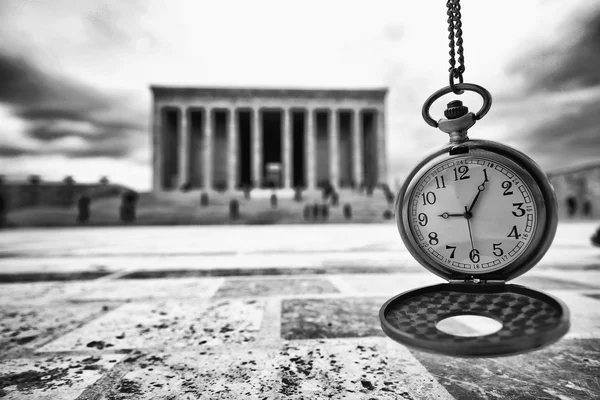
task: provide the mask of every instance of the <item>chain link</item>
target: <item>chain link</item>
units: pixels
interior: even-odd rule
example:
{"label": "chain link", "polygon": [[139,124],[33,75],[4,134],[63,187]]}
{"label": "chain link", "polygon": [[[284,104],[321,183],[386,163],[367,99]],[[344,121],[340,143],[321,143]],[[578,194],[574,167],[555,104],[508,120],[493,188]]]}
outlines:
{"label": "chain link", "polygon": [[[437,91],[428,98],[425,102],[422,109],[422,115],[426,123],[447,132],[444,128],[440,127],[438,122],[431,117],[430,113],[430,109],[433,103],[443,96],[452,92],[455,94],[460,95],[467,91],[477,92],[483,98],[483,105],[479,111],[474,116],[473,123],[477,120],[481,119],[489,110],[491,106],[492,100],[490,93],[483,87],[473,84],[463,82],[463,74],[465,70],[463,42],[462,37],[462,29],[460,0],[447,0],[448,31],[450,63],[449,74],[449,85]],[[452,105],[448,103],[448,108]],[[455,129],[454,124],[451,129]]]}
{"label": "chain link", "polygon": [[[447,0],[448,30],[449,46],[450,50],[449,52],[450,58],[449,60],[450,66],[449,70],[450,74],[449,79],[451,87],[454,93],[459,94],[463,92],[455,89],[455,84],[454,80],[458,79],[461,84],[463,81],[463,74],[465,70],[464,59],[464,52],[462,34],[462,26],[460,8],[460,0]],[[456,55],[458,55],[458,67],[456,67]]]}

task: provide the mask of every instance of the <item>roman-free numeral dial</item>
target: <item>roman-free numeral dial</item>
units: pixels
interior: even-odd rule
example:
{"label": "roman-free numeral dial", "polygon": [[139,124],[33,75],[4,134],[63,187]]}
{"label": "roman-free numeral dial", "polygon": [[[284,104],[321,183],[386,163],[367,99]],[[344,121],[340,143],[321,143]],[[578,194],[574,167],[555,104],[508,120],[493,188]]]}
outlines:
{"label": "roman-free numeral dial", "polygon": [[420,248],[435,262],[453,270],[475,274],[488,272],[503,268],[518,258],[525,251],[534,235],[536,227],[536,205],[531,190],[515,171],[508,166],[491,159],[469,155],[444,161],[434,166],[421,177],[413,189],[409,201],[409,216],[411,232]]}

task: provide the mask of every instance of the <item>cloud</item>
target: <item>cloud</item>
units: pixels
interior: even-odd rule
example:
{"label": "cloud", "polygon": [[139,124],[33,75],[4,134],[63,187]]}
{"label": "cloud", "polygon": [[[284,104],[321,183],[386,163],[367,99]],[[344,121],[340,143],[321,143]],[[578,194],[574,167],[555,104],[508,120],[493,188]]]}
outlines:
{"label": "cloud", "polygon": [[[400,176],[426,153],[447,140],[446,135],[426,125],[420,117],[421,106],[429,94],[447,84],[448,51],[447,28],[444,4],[434,10],[427,1],[402,4],[392,0],[382,0],[367,8],[361,1],[325,2],[311,0],[295,6],[276,0],[206,2],[139,0],[128,2],[61,0],[45,1],[1,0],[0,5],[0,75],[4,80],[0,91],[0,162],[30,169],[43,170],[59,157],[61,171],[104,168],[109,163],[93,164],[95,154],[122,166],[133,164],[150,172],[151,143],[148,128],[150,105],[149,84],[175,85],[340,87],[389,86],[387,121],[390,175]],[[569,152],[559,162],[578,163],[578,148],[586,158],[598,145],[563,149],[550,143],[566,139],[561,137],[561,118],[576,114],[588,124],[594,98],[579,99],[574,96],[596,81],[593,70],[585,66],[586,55],[599,53],[593,45],[594,23],[589,0],[529,2],[510,0],[505,6],[520,9],[510,17],[510,29],[492,28],[501,18],[486,2],[471,1],[463,7],[468,81],[484,85],[495,96],[491,113],[472,130],[472,137],[501,141],[525,151],[537,160]],[[570,59],[578,60],[565,71],[589,76],[585,79],[557,74]],[[593,131],[577,124],[579,143],[587,143]],[[478,109],[479,98],[462,96],[471,109]],[[441,99],[431,113],[441,117],[445,100]],[[505,66],[517,57],[518,61],[509,71]],[[523,82],[529,85],[529,92],[521,90]],[[568,102],[558,94],[567,92]]]}
{"label": "cloud", "polygon": [[17,157],[24,155],[31,154],[31,152],[27,149],[25,149],[21,147],[10,145],[3,145],[1,146],[0,147],[0,157],[4,157],[8,158]]}
{"label": "cloud", "polygon": [[[25,122],[25,136],[38,142],[38,146],[24,146],[20,151],[24,154],[46,154],[53,151],[71,157],[101,156],[119,158],[127,156],[147,131],[147,125],[139,121],[147,121],[124,103],[123,99],[103,93],[87,85],[64,78],[33,65],[23,57],[18,57],[0,52],[0,74],[6,82],[0,86],[0,102],[9,108],[13,115]],[[46,146],[68,138],[78,139],[84,144],[80,146]],[[18,147],[13,145],[2,150],[4,156],[19,156]]]}
{"label": "cloud", "polygon": [[600,115],[600,91],[596,90],[594,96],[586,101],[579,101],[577,105],[568,106],[559,104],[554,108],[539,111],[544,115],[546,119],[538,118],[539,122],[527,131],[527,136],[521,140],[527,150],[535,153],[542,167],[550,171],[558,169],[562,167],[580,164],[600,159],[600,127],[598,123],[598,115]]}
{"label": "cloud", "polygon": [[520,57],[509,69],[522,77],[531,91],[545,91],[568,90],[600,85],[600,8],[596,5],[592,8],[586,7],[577,14],[567,18],[569,25],[558,28],[562,31],[562,40],[536,49],[529,49],[528,54]]}
{"label": "cloud", "polygon": [[83,87],[78,87],[49,75],[34,67],[23,58],[14,56],[4,53],[0,53],[0,74],[3,78],[3,85],[0,85],[0,101],[9,104],[19,107],[35,108],[48,104],[52,104],[59,110],[65,105],[81,104],[80,100],[89,107],[97,107],[103,104],[104,100],[97,95],[91,94]]}
{"label": "cloud", "polygon": [[576,15],[567,16],[568,25],[559,28],[564,34],[563,40],[529,49],[529,55],[519,57],[508,69],[523,82],[522,90],[511,98],[506,98],[506,112],[514,117],[519,116],[522,126],[515,130],[512,138],[523,147],[525,151],[532,154],[546,170],[554,170],[562,167],[580,164],[600,159],[600,127],[597,122],[600,111],[600,7],[596,6],[580,9]]}

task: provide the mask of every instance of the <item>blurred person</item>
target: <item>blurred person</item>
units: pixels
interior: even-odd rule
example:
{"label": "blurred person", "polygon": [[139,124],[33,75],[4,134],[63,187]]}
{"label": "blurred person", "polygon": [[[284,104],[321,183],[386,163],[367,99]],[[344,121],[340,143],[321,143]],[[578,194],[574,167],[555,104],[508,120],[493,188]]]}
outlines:
{"label": "blurred person", "polygon": [[570,196],[566,199],[568,216],[572,217],[576,214],[577,210],[577,200],[574,196]]}
{"label": "blurred person", "polygon": [[600,226],[599,226],[596,231],[591,237],[590,239],[593,246],[600,247]]}

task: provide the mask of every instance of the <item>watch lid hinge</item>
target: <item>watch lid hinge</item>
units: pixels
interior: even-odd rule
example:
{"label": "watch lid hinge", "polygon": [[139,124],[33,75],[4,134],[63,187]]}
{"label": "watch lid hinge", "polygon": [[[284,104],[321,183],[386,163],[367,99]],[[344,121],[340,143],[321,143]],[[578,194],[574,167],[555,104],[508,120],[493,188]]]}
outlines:
{"label": "watch lid hinge", "polygon": [[454,284],[503,284],[507,283],[503,280],[489,280],[473,278],[468,278],[464,279],[453,279],[449,280],[449,283]]}

